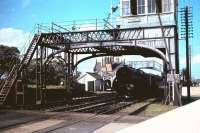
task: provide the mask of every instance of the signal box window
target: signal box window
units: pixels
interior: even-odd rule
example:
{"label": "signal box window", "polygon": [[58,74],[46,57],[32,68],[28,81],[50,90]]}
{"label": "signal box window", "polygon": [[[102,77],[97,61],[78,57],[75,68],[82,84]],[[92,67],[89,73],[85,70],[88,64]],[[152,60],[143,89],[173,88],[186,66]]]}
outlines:
{"label": "signal box window", "polygon": [[137,14],[145,14],[145,0],[137,0],[138,5],[137,6]]}
{"label": "signal box window", "polygon": [[172,9],[172,4],[171,0],[163,0],[163,4],[162,2],[163,6],[163,12],[170,12]]}
{"label": "signal box window", "polygon": [[148,0],[148,13],[156,13],[156,0]]}
{"label": "signal box window", "polygon": [[125,16],[130,16],[130,2],[128,1],[122,1],[122,15]]}

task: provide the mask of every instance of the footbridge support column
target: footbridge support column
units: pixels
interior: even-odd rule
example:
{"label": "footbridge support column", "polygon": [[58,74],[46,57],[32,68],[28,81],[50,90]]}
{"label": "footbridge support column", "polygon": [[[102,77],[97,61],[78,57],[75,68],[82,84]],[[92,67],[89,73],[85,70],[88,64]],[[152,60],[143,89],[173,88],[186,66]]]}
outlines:
{"label": "footbridge support column", "polygon": [[38,46],[36,50],[36,104],[43,104],[47,103],[45,102],[45,98],[46,82],[46,64],[44,63],[46,58],[47,58],[47,48],[43,46]]}
{"label": "footbridge support column", "polygon": [[65,81],[64,86],[68,93],[69,92],[70,93],[72,87],[73,81],[73,73],[74,59],[74,54],[67,52],[69,53],[65,53],[64,56],[64,60],[66,61],[65,72]]}
{"label": "footbridge support column", "polygon": [[167,74],[167,89],[166,87],[167,91],[166,100],[165,102],[168,104],[172,104],[176,106],[180,106],[182,105],[181,100],[182,93],[181,89],[179,75],[177,74],[173,74],[175,73],[171,72]]}

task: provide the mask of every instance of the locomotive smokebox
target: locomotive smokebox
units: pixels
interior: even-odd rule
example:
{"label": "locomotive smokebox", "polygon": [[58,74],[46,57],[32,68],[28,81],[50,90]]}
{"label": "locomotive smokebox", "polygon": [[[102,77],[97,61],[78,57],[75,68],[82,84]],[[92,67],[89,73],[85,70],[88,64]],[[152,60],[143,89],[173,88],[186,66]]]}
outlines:
{"label": "locomotive smokebox", "polygon": [[117,71],[116,76],[113,83],[113,90],[115,90],[120,96],[127,97],[131,97],[135,99],[143,98],[156,97],[162,97],[163,95],[163,90],[159,88],[159,85],[162,81],[163,83],[162,77],[156,75],[145,73],[144,71],[130,67],[126,66],[123,66]]}

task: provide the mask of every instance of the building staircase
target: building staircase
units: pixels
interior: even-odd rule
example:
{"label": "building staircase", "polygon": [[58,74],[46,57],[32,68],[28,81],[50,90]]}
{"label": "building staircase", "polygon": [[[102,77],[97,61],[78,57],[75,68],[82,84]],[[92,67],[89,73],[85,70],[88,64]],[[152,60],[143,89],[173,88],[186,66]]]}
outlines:
{"label": "building staircase", "polygon": [[35,34],[25,54],[19,64],[14,65],[8,75],[4,82],[0,91],[0,105],[2,105],[6,102],[9,92],[13,89],[18,78],[19,73],[21,73],[23,69],[25,69],[28,65],[30,61],[33,56],[36,49],[38,43],[40,39],[40,35]]}

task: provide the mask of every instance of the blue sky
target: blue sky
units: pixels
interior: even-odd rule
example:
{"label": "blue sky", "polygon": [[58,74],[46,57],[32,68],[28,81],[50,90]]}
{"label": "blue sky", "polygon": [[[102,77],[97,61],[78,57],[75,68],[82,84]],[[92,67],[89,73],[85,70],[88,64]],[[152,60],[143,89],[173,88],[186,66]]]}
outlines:
{"label": "blue sky", "polygon": [[[111,0],[16,0],[1,0],[0,3],[0,43],[8,45],[15,45],[21,49],[23,44],[28,38],[30,33],[33,29],[35,24],[40,23],[48,23],[52,22],[73,20],[103,18],[107,17],[108,12],[109,14]],[[200,25],[198,24],[200,21],[199,13],[200,7],[200,0],[179,0],[180,8],[187,4],[193,7],[194,25],[194,38],[189,41],[192,46],[192,54],[193,58],[192,63],[193,61],[192,68],[192,77],[196,78],[200,78],[200,45],[199,41],[200,33]],[[185,58],[185,46],[184,41],[180,41],[180,60],[181,68],[185,67],[185,61],[184,56]],[[117,0],[112,0],[114,4],[118,4],[120,2]]]}
{"label": "blue sky", "polygon": [[106,16],[110,7],[110,3],[109,0],[55,0],[18,0],[16,3],[16,0],[1,0],[0,5],[0,20],[4,22],[2,23],[1,21],[0,28],[2,28],[9,27],[21,29],[25,31],[29,31],[33,28],[34,24],[41,23],[56,21],[76,20],[81,19],[87,19],[102,18]]}
{"label": "blue sky", "polygon": [[[179,8],[183,7],[187,5],[192,7],[193,19],[193,29],[194,37],[190,39],[190,43],[192,51],[192,77],[195,78],[200,78],[200,45],[200,23],[199,25],[200,19],[199,15],[200,7],[200,1],[198,0],[179,0]],[[181,40],[179,45],[180,49],[180,67],[181,69],[185,67],[185,40]]]}

